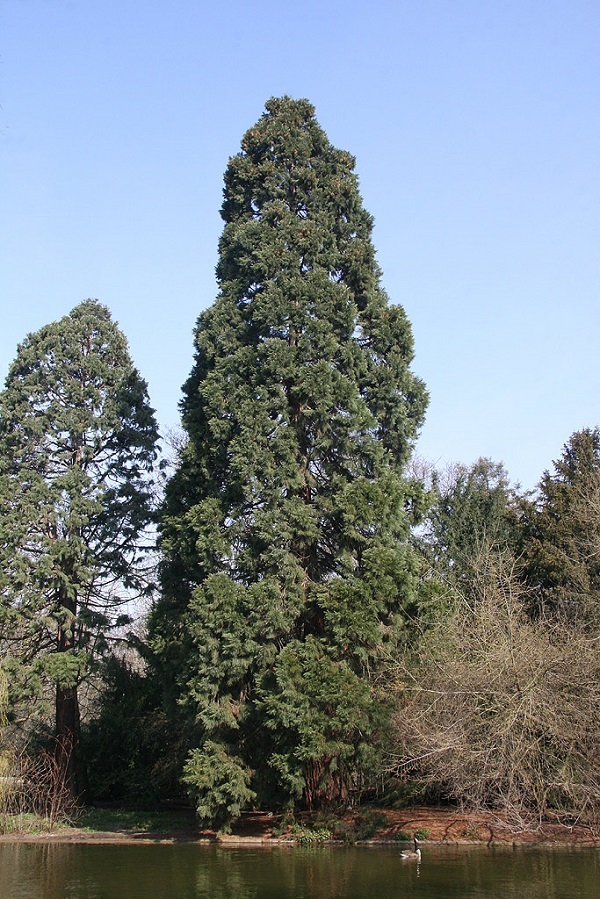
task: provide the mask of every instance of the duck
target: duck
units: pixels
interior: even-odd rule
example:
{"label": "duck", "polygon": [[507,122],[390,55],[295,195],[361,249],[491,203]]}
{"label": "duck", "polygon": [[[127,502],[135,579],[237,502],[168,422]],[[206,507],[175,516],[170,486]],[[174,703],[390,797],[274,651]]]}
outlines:
{"label": "duck", "polygon": [[416,836],[413,839],[414,846],[414,850],[408,850],[402,851],[401,855],[402,859],[421,861],[421,850],[419,847],[419,842]]}

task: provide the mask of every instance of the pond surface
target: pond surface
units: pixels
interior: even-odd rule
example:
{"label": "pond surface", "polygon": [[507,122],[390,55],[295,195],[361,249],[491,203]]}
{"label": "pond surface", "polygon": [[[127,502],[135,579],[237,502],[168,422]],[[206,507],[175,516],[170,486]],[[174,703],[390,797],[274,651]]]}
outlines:
{"label": "pond surface", "polygon": [[239,848],[199,844],[46,844],[0,843],[0,899],[164,899],[330,899],[388,899],[399,897],[425,897],[433,899],[595,899],[600,896],[600,849],[500,849],[424,846],[422,864],[400,859],[400,850],[394,847],[286,846]]}

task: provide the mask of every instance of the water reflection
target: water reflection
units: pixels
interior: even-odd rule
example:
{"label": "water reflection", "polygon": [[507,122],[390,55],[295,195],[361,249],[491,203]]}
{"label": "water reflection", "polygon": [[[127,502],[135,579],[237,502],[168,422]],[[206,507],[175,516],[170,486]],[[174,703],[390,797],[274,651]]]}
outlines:
{"label": "water reflection", "polygon": [[486,899],[500,897],[511,899],[596,899],[600,893],[600,850],[487,849],[458,847],[424,847],[422,865],[404,863],[395,847],[292,847],[228,848],[212,845],[100,845],[0,843],[0,899],[139,899],[284,899],[349,899],[415,897],[442,899]]}

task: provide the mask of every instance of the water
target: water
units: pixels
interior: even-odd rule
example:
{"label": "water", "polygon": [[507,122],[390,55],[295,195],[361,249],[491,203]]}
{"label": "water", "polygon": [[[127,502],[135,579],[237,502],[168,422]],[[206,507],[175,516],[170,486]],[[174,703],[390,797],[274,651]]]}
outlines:
{"label": "water", "polygon": [[396,847],[286,846],[239,848],[199,844],[29,844],[17,842],[0,844],[0,899],[205,899],[376,899],[419,897],[437,899],[597,899],[600,895],[600,849],[498,849],[424,846],[422,863],[402,860]]}

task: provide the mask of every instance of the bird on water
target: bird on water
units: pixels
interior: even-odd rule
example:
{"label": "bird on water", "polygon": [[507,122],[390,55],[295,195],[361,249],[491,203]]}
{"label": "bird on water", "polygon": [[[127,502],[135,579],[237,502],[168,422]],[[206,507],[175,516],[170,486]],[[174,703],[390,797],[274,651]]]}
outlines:
{"label": "bird on water", "polygon": [[419,842],[416,835],[413,840],[414,846],[414,850],[408,850],[402,851],[401,856],[402,858],[415,860],[420,863],[421,859],[421,851],[419,847]]}

